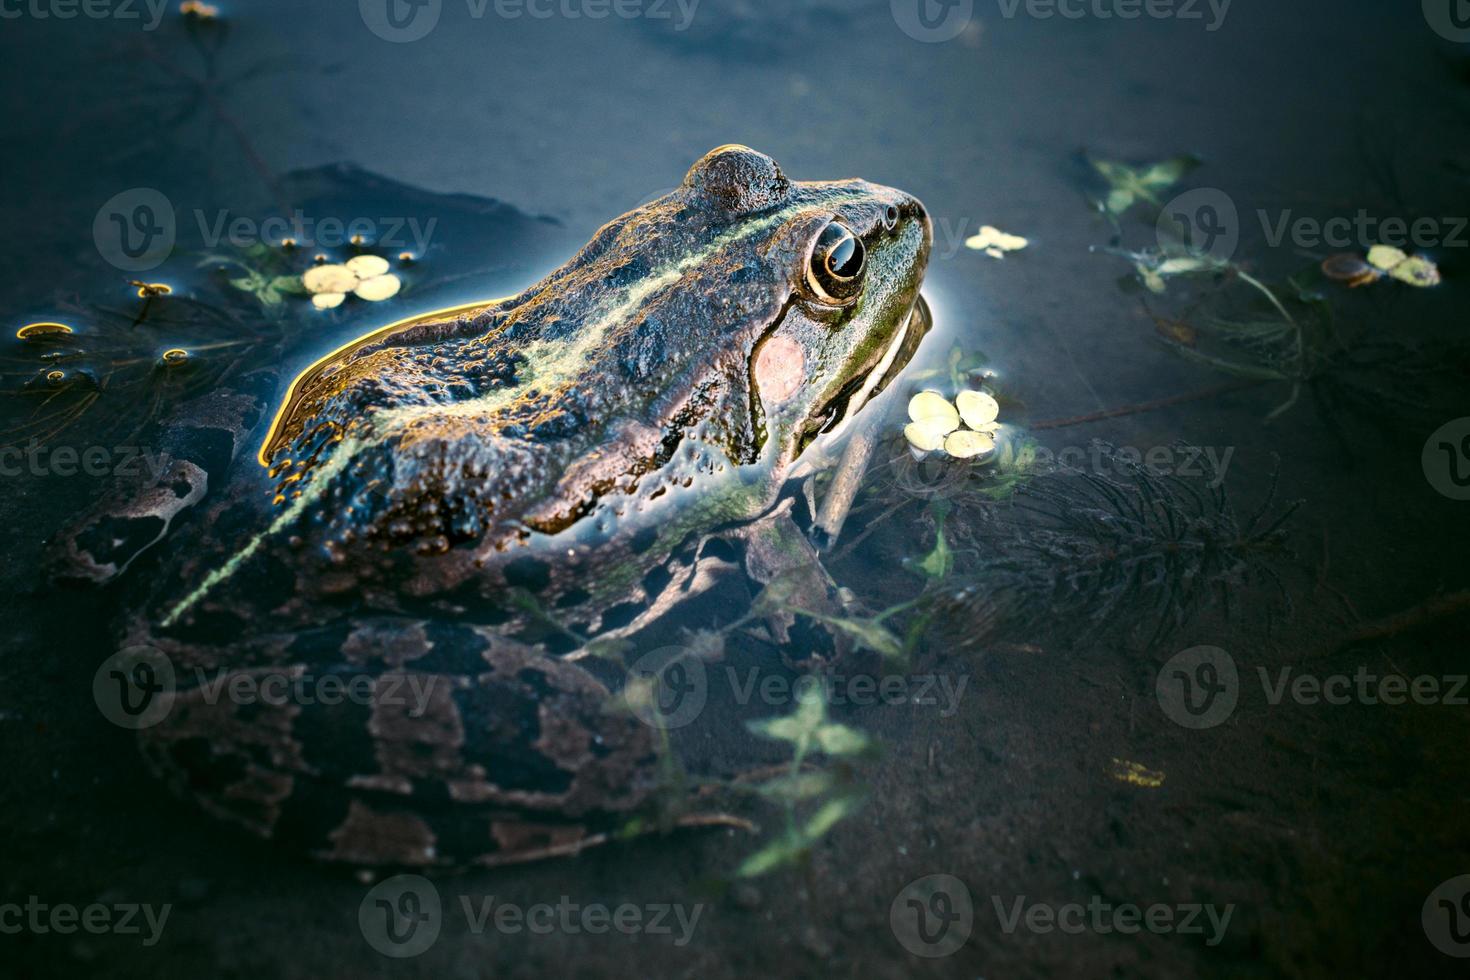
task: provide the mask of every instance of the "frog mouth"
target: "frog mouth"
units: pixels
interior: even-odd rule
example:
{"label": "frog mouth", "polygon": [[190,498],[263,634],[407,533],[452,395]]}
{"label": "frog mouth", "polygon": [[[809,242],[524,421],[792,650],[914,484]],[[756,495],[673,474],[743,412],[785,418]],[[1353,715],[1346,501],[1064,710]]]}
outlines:
{"label": "frog mouth", "polygon": [[903,373],[933,325],[932,311],[920,294],[874,367],[849,381],[813,416],[815,424],[810,426],[802,444],[802,450],[818,437],[839,435],[858,415],[862,409]]}

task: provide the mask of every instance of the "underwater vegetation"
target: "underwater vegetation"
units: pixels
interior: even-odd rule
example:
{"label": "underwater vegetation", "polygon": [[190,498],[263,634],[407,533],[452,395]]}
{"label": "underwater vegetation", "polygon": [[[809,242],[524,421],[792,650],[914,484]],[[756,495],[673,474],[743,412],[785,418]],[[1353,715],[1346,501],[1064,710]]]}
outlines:
{"label": "underwater vegetation", "polygon": [[[1161,220],[1161,197],[1200,164],[1192,157],[1178,157],[1142,168],[1087,158],[1108,189],[1094,206],[1114,228],[1113,242],[1097,251],[1123,258],[1134,270],[1120,284],[1137,295],[1157,341],[1184,360],[1206,366],[1241,382],[1241,387],[1270,386],[1283,392],[1264,420],[1283,417],[1306,399],[1345,449],[1357,448],[1343,433],[1340,416],[1349,412],[1383,429],[1420,425],[1427,391],[1463,374],[1470,363],[1470,346],[1460,340],[1387,334],[1381,325],[1389,319],[1378,304],[1356,301],[1355,294],[1397,288],[1426,289],[1439,285],[1442,274],[1431,259],[1379,244],[1363,255],[1327,255],[1281,278],[1266,278],[1254,271],[1249,260],[1218,252],[1219,229]],[[1123,247],[1125,216],[1141,211],[1156,244],[1134,248]],[[1379,293],[1377,303],[1392,301]]]}
{"label": "underwater vegetation", "polygon": [[[129,281],[123,298],[114,300],[65,295],[51,303],[51,320],[21,326],[9,351],[0,356],[0,379],[8,396],[20,400],[0,436],[4,441],[52,441],[98,408],[107,409],[93,437],[133,439],[175,406],[242,373],[278,363],[282,352],[295,341],[309,338],[323,318],[302,278],[326,266],[326,254],[312,255],[290,245],[255,244],[181,256],[205,272],[177,288],[164,282]],[[356,245],[348,262],[372,262],[378,280],[393,280],[391,293],[356,293],[386,300],[398,292],[398,277],[386,273],[388,262]]]}
{"label": "underwater vegetation", "polygon": [[1296,560],[1288,544],[1287,526],[1301,502],[1279,502],[1274,473],[1265,498],[1246,515],[1236,510],[1223,484],[1159,472],[1106,444],[1094,443],[1094,453],[1106,463],[1095,473],[1060,466],[1015,484],[1009,498],[980,507],[956,507],[940,527],[951,551],[966,557],[922,605],[943,617],[962,616],[965,636],[973,643],[1016,642],[1058,628],[1154,644],[1202,611],[1217,606],[1229,617],[1233,595],[1257,586],[1266,586],[1278,613],[1290,613],[1291,603],[1280,569]]}

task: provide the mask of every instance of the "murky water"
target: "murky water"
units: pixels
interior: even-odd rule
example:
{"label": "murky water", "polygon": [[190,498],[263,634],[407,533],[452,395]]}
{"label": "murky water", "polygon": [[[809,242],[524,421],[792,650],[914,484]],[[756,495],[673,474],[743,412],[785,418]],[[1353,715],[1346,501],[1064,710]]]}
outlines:
{"label": "murky water", "polygon": [[[139,5],[65,19],[60,2],[5,11],[4,312],[0,372],[10,617],[0,681],[8,852],[4,903],[171,909],[156,938],[113,927],[67,931],[44,915],[4,938],[22,975],[644,974],[1315,976],[1407,966],[1420,975],[1451,975],[1466,946],[1463,754],[1470,356],[1463,338],[1470,64],[1453,4],[1175,4],[1168,16],[1118,16],[1127,5],[939,4],[722,2],[583,5],[374,4],[225,3],[208,19]],[[128,733],[99,713],[91,685],[129,593],[52,588],[40,575],[47,539],[114,481],[159,462],[161,420],[193,399],[264,370],[283,380],[364,331],[406,316],[515,292],[563,262],[607,220],[674,187],[703,151],[733,141],[770,153],[796,180],[861,176],[922,197],[935,225],[925,293],[937,325],[875,431],[872,463],[825,565],[859,610],[834,629],[882,654],[872,688],[841,672],[827,687],[827,716],[881,751],[814,754],[804,797],[787,806],[792,746],[744,724],[797,712],[800,672],[746,629],[754,585],[713,591],[636,639],[636,653],[690,647],[690,630],[720,630],[727,648],[697,721],[670,734],[688,794],[699,781],[759,828],[648,835],[565,860],[435,879],[437,940],[396,963],[368,924],[372,881],[254,841],[180,803],[146,773]],[[999,401],[999,449],[980,464],[912,455],[902,434],[909,394],[989,391]],[[381,256],[403,286],[392,298],[314,309],[301,275],[363,255]],[[487,897],[518,908],[579,906],[548,933],[471,915]],[[580,909],[667,906],[671,930],[589,928]],[[1126,929],[1126,906],[1159,910],[1142,930]]]}

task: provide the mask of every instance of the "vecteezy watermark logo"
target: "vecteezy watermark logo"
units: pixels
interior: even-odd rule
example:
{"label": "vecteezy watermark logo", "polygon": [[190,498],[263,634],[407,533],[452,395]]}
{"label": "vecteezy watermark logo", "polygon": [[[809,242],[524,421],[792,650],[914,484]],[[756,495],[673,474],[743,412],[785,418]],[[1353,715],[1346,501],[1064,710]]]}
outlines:
{"label": "vecteezy watermark logo", "polygon": [[157,649],[149,646],[132,646],[119,651],[104,661],[95,674],[93,681],[94,699],[103,715],[115,724],[131,730],[148,728],[163,720],[171,710],[176,690],[175,670],[169,658]]}
{"label": "vecteezy watermark logo", "polygon": [[[499,901],[495,896],[460,894],[455,905],[470,935],[483,935],[488,929],[504,935],[603,934],[614,931],[627,935],[640,934],[672,936],[674,946],[685,947],[691,940],[705,906],[652,902],[642,906],[626,903],[613,907],[600,903],[577,903],[564,894],[555,902],[541,902],[526,906]],[[403,874],[385,880],[372,887],[359,905],[358,918],[361,934],[374,949],[395,959],[417,956],[429,949],[439,937],[447,911],[438,891],[430,881],[419,875]]]}
{"label": "vecteezy watermark logo", "polygon": [[1156,679],[1156,694],[1161,708],[1170,719],[1183,727],[1199,730],[1213,728],[1228,719],[1236,707],[1240,686],[1235,660],[1223,649],[1211,646],[1197,646],[1177,654],[1164,664]]}
{"label": "vecteezy watermark logo", "polygon": [[[622,19],[674,20],[674,31],[688,30],[701,0],[465,0],[468,18],[479,21],[489,13],[502,20],[517,20],[524,17],[542,21],[552,18],[602,20],[612,16]],[[437,26],[442,10],[442,0],[359,0],[359,8],[363,21],[372,33],[385,40],[396,43],[415,41],[424,37]]]}
{"label": "vecteezy watermark logo", "polygon": [[1192,253],[1206,255],[1221,262],[1228,262],[1239,245],[1241,228],[1238,210],[1233,200],[1224,191],[1214,188],[1196,188],[1174,197],[1161,210],[1155,227],[1159,246],[1167,251],[1183,243]]}
{"label": "vecteezy watermark logo", "polygon": [[890,906],[890,926],[894,935],[909,952],[921,957],[936,958],[951,955],[964,945],[972,931],[974,914],[970,892],[962,880],[950,874],[934,874],[912,881],[900,891]]}
{"label": "vecteezy watermark logo", "polygon": [[33,476],[52,476],[67,477],[77,475],[100,477],[111,475],[130,478],[144,475],[156,482],[168,468],[169,456],[136,446],[119,446],[111,447],[96,445],[80,448],[72,446],[46,446],[33,436],[24,446],[14,445],[0,446],[0,477],[15,477],[27,473]]}
{"label": "vecteezy watermark logo", "polygon": [[[1302,706],[1329,705],[1399,706],[1404,705],[1461,707],[1470,706],[1470,675],[1421,675],[1409,677],[1399,673],[1380,673],[1362,664],[1352,673],[1318,674],[1299,672],[1289,664],[1273,670],[1261,665],[1254,668],[1266,703],[1275,708],[1287,701]],[[1184,651],[1169,660],[1157,676],[1156,691],[1161,708],[1174,722],[1191,729],[1212,728],[1229,718],[1237,703],[1242,683],[1233,658],[1220,648],[1203,646]]]}
{"label": "vecteezy watermark logo", "polygon": [[630,666],[625,699],[637,717],[649,726],[657,729],[672,730],[686,726],[696,719],[702,711],[708,699],[708,673],[702,660],[691,651],[681,647],[671,646],[657,649],[641,656]]}
{"label": "vecteezy watermark logo", "polygon": [[1397,216],[1378,216],[1360,208],[1353,216],[1339,215],[1322,220],[1311,216],[1294,216],[1293,209],[1286,209],[1274,215],[1265,209],[1258,209],[1257,213],[1267,244],[1274,249],[1287,242],[1300,249],[1311,250],[1327,247],[1337,249],[1360,248],[1366,250],[1378,245],[1421,249],[1444,248],[1463,248],[1470,244],[1465,232],[1470,225],[1470,218],[1449,216],[1408,218]]}
{"label": "vecteezy watermark logo", "polygon": [[1422,0],[1424,16],[1431,27],[1440,35],[1446,39],[1456,43],[1470,43],[1470,0]]}
{"label": "vecteezy watermark logo", "polygon": [[52,934],[67,935],[80,931],[95,935],[143,936],[141,943],[148,948],[158,943],[173,907],[169,902],[156,907],[146,903],[94,903],[83,906],[66,903],[46,903],[35,895],[29,895],[24,905],[18,902],[0,902],[0,934],[11,935],[27,932],[38,935]]}
{"label": "vecteezy watermark logo", "polygon": [[442,905],[438,891],[428,879],[418,875],[404,874],[385,879],[371,888],[359,905],[358,922],[363,936],[374,949],[388,957],[403,958],[417,956],[431,947],[438,938],[442,924]]}
{"label": "vecteezy watermark logo", "polygon": [[949,718],[955,714],[969,680],[969,676],[960,676],[957,681],[950,674],[862,674],[846,675],[838,673],[800,675],[794,682],[785,676],[773,674],[760,675],[759,667],[749,667],[742,678],[736,667],[726,666],[726,678],[736,703],[745,705],[754,700],[768,707],[801,704],[816,696],[832,707],[888,705],[911,705],[938,708],[940,717]]}
{"label": "vecteezy watermark logo", "polygon": [[133,21],[148,18],[141,28],[145,31],[153,31],[159,26],[167,8],[168,0],[0,0],[0,20],[9,20],[27,17],[38,20],[70,20],[80,16],[93,20],[112,19],[122,21]]}
{"label": "vecteezy watermark logo", "polygon": [[1020,928],[1035,934],[1048,934],[1055,931],[1075,935],[1089,932],[1104,935],[1116,932],[1125,935],[1146,932],[1157,934],[1204,935],[1207,924],[1211,931],[1204,944],[1210,947],[1217,946],[1223,939],[1234,911],[1233,903],[1220,908],[1212,904],[1187,903],[1175,905],[1156,903],[1143,907],[1130,903],[1114,904],[1095,894],[1087,903],[1073,902],[1056,905],[1045,903],[1028,903],[1025,895],[1014,896],[1009,904],[996,894],[991,900],[1002,932],[1010,936]]}
{"label": "vecteezy watermark logo", "polygon": [[373,34],[386,41],[394,43],[404,43],[419,40],[431,32],[438,23],[442,9],[442,0],[359,0],[359,9],[363,22]]}
{"label": "vecteezy watermark logo", "polygon": [[1213,33],[1222,27],[1233,0],[997,0],[1003,17],[1008,20],[1014,19],[1023,6],[1028,17],[1041,20],[1057,17],[1069,20],[1089,18],[1106,21],[1115,20],[1131,21],[1146,17],[1155,20],[1204,21],[1208,13],[1210,18],[1205,24],[1206,31]]}
{"label": "vecteezy watermark logo", "polygon": [[123,271],[138,272],[153,269],[162,263],[172,251],[177,236],[174,208],[166,195],[153,188],[139,187],[121,192],[104,203],[95,216],[93,226],[94,242],[100,255],[113,266]]}
{"label": "vecteezy watermark logo", "polygon": [[411,216],[358,216],[347,218],[331,216],[310,216],[297,208],[289,217],[273,216],[258,221],[250,217],[233,215],[227,210],[217,211],[212,216],[197,208],[193,214],[201,240],[209,249],[217,248],[222,242],[241,249],[260,243],[277,244],[289,238],[304,248],[338,248],[357,241],[365,241],[381,248],[413,248],[419,255],[427,251],[438,222],[437,216],[424,220]]}
{"label": "vecteezy watermark logo", "polygon": [[1431,486],[1441,494],[1453,500],[1470,500],[1470,416],[1448,422],[1429,437],[1423,449],[1421,460],[1424,473]]}
{"label": "vecteezy watermark logo", "polygon": [[937,43],[950,40],[960,35],[968,25],[973,16],[973,0],[890,0],[891,13],[896,23],[905,34],[918,41],[926,43]]}
{"label": "vecteezy watermark logo", "polygon": [[1457,958],[1470,958],[1470,873],[1446,880],[1432,891],[1422,907],[1421,920],[1424,931],[1432,944],[1445,955]]}
{"label": "vecteezy watermark logo", "polygon": [[1285,666],[1276,671],[1274,680],[1266,667],[1256,667],[1257,673],[1268,703],[1273,706],[1279,705],[1288,695],[1296,704],[1341,706],[1350,704],[1396,706],[1411,703],[1422,706],[1437,705],[1464,707],[1470,704],[1465,691],[1470,675],[1420,675],[1410,678],[1398,673],[1380,674],[1361,664],[1352,675],[1341,673],[1323,676],[1307,673],[1294,674],[1294,667]]}

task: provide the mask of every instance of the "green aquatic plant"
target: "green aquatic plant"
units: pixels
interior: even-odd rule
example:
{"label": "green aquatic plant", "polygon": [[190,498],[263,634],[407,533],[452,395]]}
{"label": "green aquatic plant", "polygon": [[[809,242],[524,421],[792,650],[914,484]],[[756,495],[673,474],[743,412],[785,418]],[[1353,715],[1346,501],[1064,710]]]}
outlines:
{"label": "green aquatic plant", "polygon": [[1162,195],[1201,164],[1199,159],[1189,155],[1180,155],[1152,163],[1137,165],[1102,159],[1084,151],[1083,157],[1092,170],[1105,181],[1106,189],[1103,195],[1094,202],[1097,209],[1115,221],[1136,204],[1145,203],[1157,208],[1163,207]]}
{"label": "green aquatic plant", "polygon": [[1277,567],[1293,560],[1284,532],[1299,503],[1278,506],[1274,473],[1266,498],[1245,518],[1232,505],[1222,483],[1159,473],[1102,443],[1095,443],[1093,457],[1103,464],[1088,471],[1059,467],[1020,486],[1013,498],[950,521],[957,549],[973,557],[959,566],[946,589],[930,591],[922,606],[939,620],[962,624],[967,641],[1028,638],[1047,628],[1070,624],[1093,633],[1120,630],[1157,641],[1206,607],[1219,603],[1228,617],[1232,593],[1253,584],[1270,585],[1282,607],[1290,610],[1290,600]]}
{"label": "green aquatic plant", "polygon": [[230,287],[252,297],[267,315],[277,318],[285,316],[287,296],[305,296],[307,292],[300,274],[291,268],[288,250],[258,242],[232,253],[211,253],[201,256],[197,264],[199,268],[208,268],[226,275],[226,281]]}
{"label": "green aquatic plant", "polygon": [[[863,786],[857,781],[852,764],[877,752],[877,745],[865,733],[828,717],[826,689],[815,674],[794,685],[796,707],[790,715],[749,721],[745,727],[757,737],[787,744],[792,755],[788,763],[751,770],[730,779],[694,780],[684,768],[664,713],[665,685],[677,686],[683,678],[683,669],[724,657],[726,629],[686,632],[689,645],[654,672],[643,674],[628,670],[622,689],[609,700],[609,710],[631,713],[650,724],[656,732],[659,760],[658,829],[688,825],[698,800],[711,794],[746,796],[781,807],[784,829],[744,859],[734,873],[736,877],[755,877],[804,862],[812,847],[837,823],[857,810],[864,798]],[[628,839],[655,829],[647,817],[631,820],[619,835]],[[823,756],[830,764],[823,769],[812,764],[812,756]],[[721,814],[726,823],[738,820]]]}
{"label": "green aquatic plant", "polygon": [[[1366,411],[1376,426],[1396,416],[1406,423],[1415,419],[1424,401],[1404,393],[1421,391],[1426,373],[1460,370],[1465,358],[1459,342],[1433,341],[1417,347],[1404,339],[1379,337],[1370,325],[1347,328],[1329,295],[1381,279],[1392,279],[1426,289],[1440,283],[1440,272],[1431,260],[1379,245],[1366,256],[1336,255],[1278,281],[1259,275],[1244,261],[1208,248],[1219,243],[1215,236],[1201,242],[1192,223],[1154,224],[1149,230],[1158,243],[1136,249],[1122,248],[1121,214],[1140,201],[1159,207],[1159,196],[1199,164],[1190,156],[1139,167],[1088,158],[1089,165],[1108,183],[1109,193],[1099,207],[1111,217],[1117,235],[1112,245],[1094,250],[1124,258],[1132,267],[1132,275],[1122,280],[1125,288],[1144,290],[1144,306],[1160,342],[1179,357],[1238,379],[1241,386],[1274,385],[1285,389],[1281,399],[1265,416],[1267,422],[1283,416],[1309,396],[1325,423],[1346,446],[1352,445],[1334,414],[1345,409]],[[1158,313],[1150,305],[1172,295],[1174,283],[1191,287],[1185,311]],[[1427,360],[1418,357],[1420,348],[1431,353]]]}
{"label": "green aquatic plant", "polygon": [[[787,716],[748,722],[748,729],[759,737],[786,743],[793,754],[784,773],[755,785],[752,790],[762,797],[781,804],[786,819],[783,833],[747,857],[736,870],[736,877],[755,877],[804,862],[812,849],[837,823],[854,813],[862,803],[863,793],[851,779],[828,770],[804,771],[807,758],[816,753],[844,763],[873,753],[875,744],[859,730],[829,719],[825,694],[818,683],[804,687],[799,694],[795,711]],[[810,807],[811,813],[803,818],[800,807]]]}
{"label": "green aquatic plant", "polygon": [[954,568],[955,557],[948,544],[945,532],[945,520],[951,508],[949,501],[944,499],[937,499],[930,503],[929,510],[934,522],[935,530],[935,544],[930,553],[914,564],[929,580],[942,581],[947,578]]}
{"label": "green aquatic plant", "polygon": [[1348,410],[1377,424],[1414,422],[1423,411],[1432,377],[1442,380],[1464,369],[1467,345],[1459,341],[1438,339],[1421,342],[1379,333],[1372,322],[1346,325],[1323,287],[1326,278],[1315,264],[1280,282],[1266,282],[1236,263],[1205,259],[1193,268],[1174,258],[1151,266],[1158,253],[1123,253],[1141,270],[1139,278],[1157,294],[1145,276],[1152,268],[1161,287],[1173,277],[1216,273],[1216,290],[1193,299],[1185,311],[1167,316],[1148,310],[1161,344],[1178,356],[1248,383],[1285,387],[1283,399],[1265,415],[1266,422],[1280,418],[1308,396],[1326,425],[1340,435],[1340,415]]}

